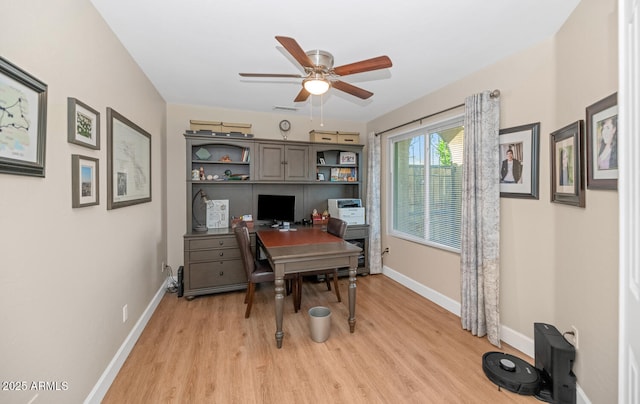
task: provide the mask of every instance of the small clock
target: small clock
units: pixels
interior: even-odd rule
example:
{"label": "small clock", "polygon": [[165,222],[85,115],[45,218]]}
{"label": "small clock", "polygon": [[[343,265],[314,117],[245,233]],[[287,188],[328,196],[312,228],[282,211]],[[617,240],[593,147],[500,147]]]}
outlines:
{"label": "small clock", "polygon": [[290,130],[291,126],[290,122],[287,120],[282,120],[281,122],[280,120],[279,126],[280,130],[286,132]]}

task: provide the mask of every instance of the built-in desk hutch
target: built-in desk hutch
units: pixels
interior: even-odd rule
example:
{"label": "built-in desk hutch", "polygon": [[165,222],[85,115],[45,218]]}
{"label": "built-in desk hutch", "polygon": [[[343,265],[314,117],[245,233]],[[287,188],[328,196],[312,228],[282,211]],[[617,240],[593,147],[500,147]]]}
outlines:
{"label": "built-in desk hutch", "polygon": [[[252,232],[260,229],[263,224],[256,220],[258,195],[295,195],[295,221],[301,223],[303,219],[309,219],[314,208],[321,213],[327,209],[327,200],[335,198],[361,198],[366,165],[362,144],[322,143],[227,137],[193,134],[185,134],[186,144],[186,232],[184,239],[183,293],[188,299],[198,295],[246,289],[246,278],[232,228],[209,228],[204,232],[197,232],[193,229],[199,224],[206,224],[206,207],[201,195],[205,193],[207,200],[228,200],[228,218],[251,214],[255,218]],[[345,239],[362,247],[363,251],[359,264],[358,274],[367,273],[368,225],[349,225]],[[256,236],[251,233],[253,246]]]}

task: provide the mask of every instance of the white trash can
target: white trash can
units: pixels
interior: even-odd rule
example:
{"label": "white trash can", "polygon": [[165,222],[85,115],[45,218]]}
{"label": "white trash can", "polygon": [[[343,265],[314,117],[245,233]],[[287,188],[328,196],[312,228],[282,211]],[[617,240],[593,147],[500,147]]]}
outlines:
{"label": "white trash can", "polygon": [[329,308],[321,306],[311,307],[308,312],[310,317],[310,332],[312,340],[316,342],[323,342],[327,340],[329,336],[330,332],[331,316],[331,311]]}

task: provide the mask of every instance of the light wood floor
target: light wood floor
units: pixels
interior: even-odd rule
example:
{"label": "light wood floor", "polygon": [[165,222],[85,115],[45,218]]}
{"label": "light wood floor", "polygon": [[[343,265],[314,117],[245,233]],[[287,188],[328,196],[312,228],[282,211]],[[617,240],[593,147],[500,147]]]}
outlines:
{"label": "light wood floor", "polygon": [[[478,338],[461,329],[459,318],[383,275],[369,275],[357,279],[356,331],[350,335],[348,325],[347,278],[339,279],[343,302],[337,302],[334,292],[328,292],[324,283],[304,282],[302,312],[294,313],[291,295],[285,298],[284,337],[282,350],[275,347],[274,285],[262,285],[257,291],[250,319],[244,319],[244,291],[199,297],[191,301],[166,294],[104,399],[103,403],[281,403],[529,403],[538,402],[534,397],[519,395],[499,388],[487,379],[482,369],[481,358],[485,352],[499,350],[482,338]],[[307,310],[316,305],[327,305],[332,311],[332,328],[330,338],[324,343],[316,343],[309,338]],[[502,350],[532,363],[532,359],[504,344]]]}

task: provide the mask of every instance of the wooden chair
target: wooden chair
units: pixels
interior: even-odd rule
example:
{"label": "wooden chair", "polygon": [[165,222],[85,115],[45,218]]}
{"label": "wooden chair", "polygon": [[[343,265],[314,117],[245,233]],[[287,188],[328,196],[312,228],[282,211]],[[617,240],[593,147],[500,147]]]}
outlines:
{"label": "wooden chair", "polygon": [[[308,272],[301,274],[297,277],[297,287],[295,287],[297,295],[296,311],[300,309],[301,303],[302,288],[303,276],[307,276],[312,275],[312,276],[323,275],[325,276],[325,280],[328,290],[331,291],[331,281],[330,276],[333,277],[335,293],[338,301],[341,302],[341,298],[338,283],[338,268],[331,269]],[[337,218],[329,217],[327,225],[327,232],[343,239],[347,229],[347,222]]]}
{"label": "wooden chair", "polygon": [[[245,314],[245,318],[249,318],[252,307],[256,284],[264,282],[273,282],[275,279],[275,275],[272,269],[268,263],[264,263],[256,260],[250,244],[250,237],[246,223],[241,222],[236,225],[234,230],[235,236],[240,250],[242,262],[246,272],[248,284],[245,299],[246,309]],[[294,306],[297,312],[298,306],[296,306],[298,301],[297,294],[297,283],[292,281]],[[296,274],[285,275],[285,280],[296,279]]]}

